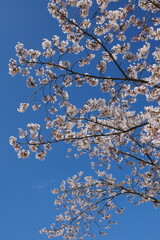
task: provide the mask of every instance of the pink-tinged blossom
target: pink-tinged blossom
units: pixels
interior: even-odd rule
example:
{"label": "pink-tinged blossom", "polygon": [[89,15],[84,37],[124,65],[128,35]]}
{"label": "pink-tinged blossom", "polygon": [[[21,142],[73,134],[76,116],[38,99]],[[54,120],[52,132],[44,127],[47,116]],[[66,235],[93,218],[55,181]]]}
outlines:
{"label": "pink-tinged blossom", "polygon": [[29,143],[29,148],[31,152],[37,152],[38,148],[38,146],[37,142],[36,142],[33,140],[32,139]]}
{"label": "pink-tinged blossom", "polygon": [[29,103],[20,103],[20,105],[18,109],[17,107],[18,112],[25,112],[29,106]]}
{"label": "pink-tinged blossom", "polygon": [[37,85],[36,81],[34,80],[32,76],[31,76],[27,78],[26,81],[26,86],[30,88],[35,88]]}
{"label": "pink-tinged blossom", "polygon": [[37,50],[30,49],[28,52],[32,59],[33,58],[38,58],[41,54],[41,52]]}
{"label": "pink-tinged blossom", "polygon": [[23,149],[19,151],[17,155],[19,159],[20,158],[27,159],[29,157],[30,153],[28,150],[25,150]]}
{"label": "pink-tinged blossom", "polygon": [[139,49],[139,51],[138,55],[137,55],[139,59],[144,58],[146,59],[148,57],[150,46],[150,42],[149,44],[148,42],[144,44],[142,48]]}
{"label": "pink-tinged blossom", "polygon": [[21,72],[21,69],[17,63],[17,61],[13,59],[10,59],[9,64],[9,73],[12,77],[13,76]]}
{"label": "pink-tinged blossom", "polygon": [[42,43],[42,48],[45,49],[50,49],[52,44],[52,42],[47,39],[44,39]]}
{"label": "pink-tinged blossom", "polygon": [[35,112],[36,111],[41,107],[41,104],[37,105],[39,104],[34,104],[33,106],[32,104],[32,108]]}
{"label": "pink-tinged blossom", "polygon": [[36,75],[39,76],[44,74],[44,68],[40,68],[36,70]]}
{"label": "pink-tinged blossom", "polygon": [[40,160],[44,160],[46,155],[46,151],[45,150],[41,150],[41,151],[36,153],[36,159]]}
{"label": "pink-tinged blossom", "polygon": [[12,136],[9,138],[9,142],[11,146],[12,144],[12,146],[16,144],[17,142],[17,138],[16,138]]}
{"label": "pink-tinged blossom", "polygon": [[28,129],[29,127],[30,133],[33,133],[39,130],[40,129],[40,125],[36,123],[30,123],[28,124],[27,125]]}
{"label": "pink-tinged blossom", "polygon": [[28,133],[27,131],[23,131],[20,127],[18,130],[19,130],[19,138],[22,139],[26,137]]}

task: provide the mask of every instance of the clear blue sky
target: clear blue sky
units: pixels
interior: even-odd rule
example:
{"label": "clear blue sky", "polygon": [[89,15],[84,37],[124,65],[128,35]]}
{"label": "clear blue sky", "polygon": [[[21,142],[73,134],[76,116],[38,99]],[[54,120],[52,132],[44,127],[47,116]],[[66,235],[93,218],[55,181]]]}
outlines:
{"label": "clear blue sky", "polygon": [[[20,102],[24,102],[29,94],[25,84],[25,80],[21,77],[12,78],[8,73],[8,62],[11,57],[14,57],[15,52],[14,47],[17,42],[23,42],[27,48],[39,49],[43,38],[51,38],[53,34],[57,34],[58,28],[57,24],[50,15],[47,10],[47,0],[30,0],[26,1],[22,0],[9,0],[7,1],[1,1],[0,14],[0,29],[1,33],[0,42],[0,78],[1,82],[0,89],[0,110],[1,114],[0,135],[1,142],[0,147],[1,151],[0,168],[0,186],[1,191],[0,204],[0,239],[7,240],[38,240],[47,239],[46,235],[39,235],[39,230],[43,227],[48,226],[54,221],[55,211],[53,203],[53,196],[49,191],[55,187],[64,179],[85,168],[89,168],[89,161],[86,157],[78,160],[72,159],[65,159],[66,152],[64,144],[58,144],[54,146],[54,150],[47,156],[46,160],[42,162],[32,158],[26,160],[18,159],[13,149],[9,145],[8,140],[10,135],[17,135],[18,126],[23,128],[28,122],[36,121],[37,116],[31,112],[24,114],[18,113],[16,109]],[[123,216],[119,217],[119,224],[111,228],[108,232],[108,240],[160,240],[160,211],[155,209],[149,204],[137,207],[129,204],[126,209]],[[106,239],[101,237],[97,237],[97,239]],[[83,94],[87,96],[87,92]]]}

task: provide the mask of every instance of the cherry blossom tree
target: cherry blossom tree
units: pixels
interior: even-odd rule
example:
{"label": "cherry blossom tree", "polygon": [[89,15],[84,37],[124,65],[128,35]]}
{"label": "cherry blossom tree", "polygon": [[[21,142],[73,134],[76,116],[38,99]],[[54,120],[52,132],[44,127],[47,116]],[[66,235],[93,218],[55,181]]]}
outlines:
{"label": "cherry blossom tree", "polygon": [[[159,193],[160,165],[159,161],[160,155],[160,50],[159,46],[160,34],[160,2],[156,0],[127,0],[123,1],[115,0],[49,0],[48,9],[52,17],[56,19],[63,33],[63,41],[58,35],[53,35],[52,39],[43,39],[42,50],[26,49],[23,43],[16,43],[16,59],[11,59],[9,65],[9,73],[13,76],[20,74],[25,77],[27,88],[33,88],[33,92],[27,101],[19,105],[18,111],[23,113],[31,106],[35,112],[45,109],[43,126],[38,123],[28,123],[26,130],[19,128],[19,140],[11,135],[10,142],[19,158],[28,158],[32,152],[38,160],[44,160],[48,151],[52,149],[52,145],[62,141],[68,144],[68,157],[72,154],[72,150],[76,151],[75,157],[79,157],[83,154],[87,154],[91,161],[92,176],[85,176],[82,171],[62,182],[59,189],[53,189],[52,193],[58,195],[54,202],[56,207],[60,211],[51,227],[42,229],[40,233],[46,233],[50,239],[61,235],[63,239],[83,239],[87,236],[94,237],[95,232],[104,235],[111,224],[116,224],[116,214],[122,214],[124,208],[120,207],[117,202],[123,197],[137,205],[146,202],[150,202],[157,208],[160,203]],[[79,108],[70,98],[70,94],[77,87],[81,89],[89,86],[96,88],[98,97],[90,98]],[[94,233],[95,225],[97,229]]]}

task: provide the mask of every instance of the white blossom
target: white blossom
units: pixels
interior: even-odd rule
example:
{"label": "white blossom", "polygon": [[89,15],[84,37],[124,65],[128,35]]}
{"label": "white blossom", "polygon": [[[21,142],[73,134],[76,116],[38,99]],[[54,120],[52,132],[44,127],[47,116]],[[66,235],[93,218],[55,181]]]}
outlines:
{"label": "white blossom", "polygon": [[20,103],[20,107],[16,109],[19,111],[17,112],[25,112],[29,106],[29,103]]}

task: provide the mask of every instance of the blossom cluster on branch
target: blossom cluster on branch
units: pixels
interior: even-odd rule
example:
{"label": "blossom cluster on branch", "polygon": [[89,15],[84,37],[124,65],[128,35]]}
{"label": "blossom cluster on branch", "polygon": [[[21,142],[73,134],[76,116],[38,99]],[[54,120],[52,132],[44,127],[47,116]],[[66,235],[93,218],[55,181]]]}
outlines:
{"label": "blossom cluster on branch", "polygon": [[[31,153],[35,153],[35,157],[40,160],[44,160],[48,151],[52,150],[52,145],[57,142],[63,141],[69,144],[68,156],[69,158],[74,147],[77,151],[75,158],[85,153],[92,159],[91,166],[96,177],[88,176],[82,177],[82,172],[62,182],[60,189],[55,189],[51,192],[58,194],[55,204],[64,213],[56,216],[56,223],[49,229],[44,228],[40,232],[45,232],[49,238],[61,236],[65,239],[82,239],[86,236],[95,237],[92,225],[96,225],[100,234],[105,235],[105,231],[114,221],[114,213],[122,213],[124,209],[120,208],[115,200],[124,196],[136,204],[152,202],[156,208],[160,203],[160,186],[159,182],[160,171],[160,49],[158,45],[160,38],[160,3],[156,0],[127,0],[123,1],[115,0],[49,0],[48,9],[50,13],[58,22],[66,39],[61,41],[60,36],[55,35],[50,39],[43,39],[42,50],[26,49],[22,43],[17,43],[16,48],[17,59],[11,59],[9,65],[9,71],[11,75],[22,74],[26,79],[26,86],[33,89],[33,93],[26,102],[20,104],[18,111],[24,113],[31,105],[34,112],[44,108],[46,113],[44,117],[44,127],[37,123],[29,123],[26,130],[19,128],[19,141],[16,137],[10,136],[10,143],[16,151],[19,158],[28,158]],[[74,102],[70,101],[70,92],[77,87],[86,87],[96,87],[98,91],[97,97],[90,98],[80,107]],[[120,175],[116,176],[112,171],[113,167],[122,170]]]}

